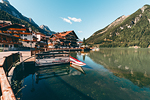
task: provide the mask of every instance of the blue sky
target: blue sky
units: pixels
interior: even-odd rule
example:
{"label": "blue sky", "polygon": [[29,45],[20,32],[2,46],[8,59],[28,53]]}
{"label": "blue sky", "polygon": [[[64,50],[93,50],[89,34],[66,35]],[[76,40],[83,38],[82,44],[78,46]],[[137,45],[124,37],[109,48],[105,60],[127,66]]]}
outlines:
{"label": "blue sky", "polygon": [[74,30],[80,39],[86,38],[90,37],[93,33],[105,27],[111,23],[119,17],[123,15],[129,15],[133,13],[137,10],[142,7],[146,4],[150,4],[150,0],[9,0],[10,3],[24,15],[31,18],[39,25],[46,25],[53,31],[58,32]]}

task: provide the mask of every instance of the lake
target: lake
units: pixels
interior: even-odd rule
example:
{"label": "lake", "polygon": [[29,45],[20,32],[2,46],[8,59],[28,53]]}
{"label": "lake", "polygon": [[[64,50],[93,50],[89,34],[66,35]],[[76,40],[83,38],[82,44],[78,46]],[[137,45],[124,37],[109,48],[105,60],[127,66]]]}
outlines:
{"label": "lake", "polygon": [[35,66],[29,64],[25,64],[23,70],[16,67],[14,75],[13,75],[11,83],[14,93],[18,99],[25,100],[150,100],[150,49],[140,49],[118,48],[103,48],[98,51],[92,51],[84,53],[77,52],[71,53],[71,56],[74,57],[83,62],[87,64],[81,67],[66,65],[53,66],[36,68]]}

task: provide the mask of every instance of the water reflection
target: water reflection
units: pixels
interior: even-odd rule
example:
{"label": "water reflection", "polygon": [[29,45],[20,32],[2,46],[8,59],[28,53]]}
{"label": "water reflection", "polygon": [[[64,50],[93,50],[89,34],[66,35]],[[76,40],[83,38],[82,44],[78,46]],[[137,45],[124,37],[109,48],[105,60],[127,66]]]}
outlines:
{"label": "water reflection", "polygon": [[85,71],[84,70],[81,66],[79,66],[71,64],[70,66],[75,69],[82,73],[82,74],[86,75]]}
{"label": "water reflection", "polygon": [[[145,68],[147,70],[138,70],[134,68],[138,68],[136,65],[133,67],[129,65],[135,65],[130,62],[130,56],[133,62],[137,58],[142,61],[143,58],[138,58],[138,56],[132,55],[132,53],[139,53],[139,50],[135,51],[135,50],[128,51],[128,49],[122,50],[114,49],[101,49],[100,51],[96,52],[92,52],[85,54],[78,52],[80,53],[72,53],[71,56],[72,56],[83,62],[87,64],[86,66],[83,66],[83,68],[78,66],[74,66],[70,67],[70,65],[59,66],[49,67],[34,68],[33,66],[29,66],[29,64],[25,67],[24,71],[21,72],[16,68],[19,72],[19,73],[14,74],[13,77],[14,84],[12,84],[14,92],[19,99],[24,100],[79,100],[134,100],[150,100],[150,88],[146,88],[149,86],[149,70]],[[144,88],[139,88],[137,85],[142,83],[143,87]],[[146,77],[147,79],[147,84],[146,83]],[[105,68],[102,66],[103,64]],[[135,84],[134,80],[136,80]],[[143,85],[145,83],[146,85]],[[127,61],[124,60],[129,60]],[[140,76],[143,75],[142,77]],[[138,78],[140,77],[141,79]]]}
{"label": "water reflection", "polygon": [[150,62],[150,49],[116,49],[100,49],[100,51],[98,52],[90,52],[89,57],[95,61],[95,62],[103,65],[112,72],[113,72],[113,74],[121,78],[125,78],[130,80],[131,81],[135,84],[141,87],[146,86],[150,86],[150,66],[149,68]]}
{"label": "water reflection", "polygon": [[[12,76],[11,84],[12,88],[17,99],[19,99],[23,98],[23,94],[22,90],[26,89],[26,86],[30,86],[28,85],[31,84],[31,86],[29,90],[32,92],[35,92],[37,87],[37,86],[34,85],[39,84],[39,81],[43,81],[42,80],[54,78],[55,79],[56,77],[69,76],[79,75],[84,74],[85,76],[85,72],[82,67],[68,64],[55,66],[41,67],[36,67],[32,64],[27,64],[23,66],[25,67],[24,68],[20,65],[15,68],[13,78]],[[24,79],[27,80],[27,78],[31,78],[27,81],[29,82],[24,82]],[[74,69],[71,69],[72,68]]]}
{"label": "water reflection", "polygon": [[68,65],[64,66],[59,66],[47,67],[43,67],[37,68],[37,72],[36,70],[35,75],[36,83],[40,82],[39,81],[39,80],[51,78],[60,76],[69,75],[70,70],[70,66]]}

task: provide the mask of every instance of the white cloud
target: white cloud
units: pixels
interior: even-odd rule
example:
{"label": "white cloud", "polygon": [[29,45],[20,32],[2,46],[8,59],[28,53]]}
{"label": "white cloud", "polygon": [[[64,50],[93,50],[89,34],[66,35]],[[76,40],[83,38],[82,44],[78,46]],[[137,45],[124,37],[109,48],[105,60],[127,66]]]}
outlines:
{"label": "white cloud", "polygon": [[72,23],[69,19],[60,17],[64,20],[64,21],[69,23],[72,24]]}
{"label": "white cloud", "polygon": [[82,33],[84,31],[78,31],[78,33]]}
{"label": "white cloud", "polygon": [[68,16],[69,19],[75,22],[81,22],[82,20],[80,18],[78,19],[74,17],[73,18],[69,17]]}

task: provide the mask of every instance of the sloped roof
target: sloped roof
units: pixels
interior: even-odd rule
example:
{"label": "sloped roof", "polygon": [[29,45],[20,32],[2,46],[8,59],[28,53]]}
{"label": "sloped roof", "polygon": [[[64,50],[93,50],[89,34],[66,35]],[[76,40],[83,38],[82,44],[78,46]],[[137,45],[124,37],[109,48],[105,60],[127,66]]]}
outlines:
{"label": "sloped roof", "polygon": [[58,34],[52,34],[52,36],[50,37],[55,36],[57,38],[65,39],[60,35]]}
{"label": "sloped roof", "polygon": [[70,31],[68,31],[59,33],[60,37],[61,35],[62,37],[67,35],[72,32],[72,34],[73,32],[76,37],[78,40],[78,38],[74,31],[72,30]]}
{"label": "sloped roof", "polygon": [[0,35],[3,35],[16,38],[21,39],[20,37],[16,37],[12,35],[3,33],[0,33]]}
{"label": "sloped roof", "polygon": [[78,38],[74,31],[72,30],[73,31],[68,31],[59,33],[53,34],[51,35],[51,39],[54,35],[54,37],[64,39],[64,37],[68,35],[68,34],[72,32],[76,37],[78,40]]}
{"label": "sloped roof", "polygon": [[58,33],[60,34],[58,35],[65,36],[72,32],[73,31],[67,31],[65,32]]}
{"label": "sloped roof", "polygon": [[13,36],[17,37],[21,37],[18,35],[13,35]]}
{"label": "sloped roof", "polygon": [[25,30],[29,32],[29,29],[19,24],[10,24],[12,25],[8,25],[6,26],[0,27],[0,30],[6,30],[8,28],[22,28],[27,29]]}

